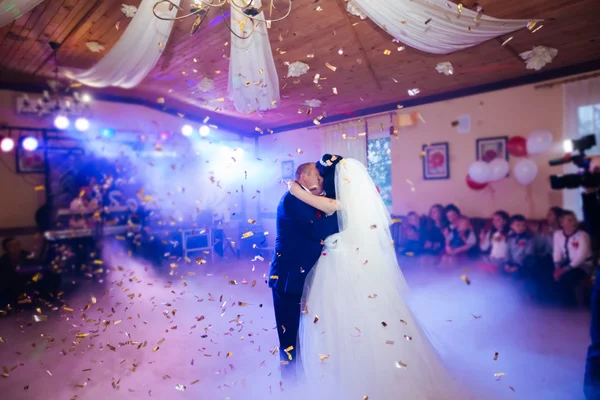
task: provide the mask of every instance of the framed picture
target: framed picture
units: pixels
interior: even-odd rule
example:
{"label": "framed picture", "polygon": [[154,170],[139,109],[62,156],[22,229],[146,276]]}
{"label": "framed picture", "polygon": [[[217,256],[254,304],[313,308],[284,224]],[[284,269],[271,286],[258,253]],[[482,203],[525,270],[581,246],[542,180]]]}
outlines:
{"label": "framed picture", "polygon": [[23,149],[22,142],[22,138],[16,148],[16,169],[18,173],[29,174],[43,174],[45,171],[45,151],[43,146],[38,146],[36,150],[30,151]]}
{"label": "framed picture", "polygon": [[295,172],[294,169],[294,161],[292,160],[281,161],[282,175],[282,179],[285,180],[290,179],[294,179]]}
{"label": "framed picture", "polygon": [[504,136],[500,137],[482,138],[476,140],[476,159],[483,161],[488,163],[497,158],[502,158],[508,161],[508,153],[507,148],[508,136]]}
{"label": "framed picture", "polygon": [[426,180],[432,180],[449,179],[450,175],[449,164],[449,146],[448,142],[441,142],[422,146],[423,154],[423,178]]}

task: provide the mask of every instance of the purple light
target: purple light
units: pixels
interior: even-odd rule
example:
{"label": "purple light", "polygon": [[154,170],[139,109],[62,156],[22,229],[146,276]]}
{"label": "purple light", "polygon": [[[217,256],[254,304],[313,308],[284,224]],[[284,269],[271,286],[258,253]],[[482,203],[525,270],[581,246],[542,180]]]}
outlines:
{"label": "purple light", "polygon": [[54,123],[55,127],[58,129],[63,130],[68,128],[70,124],[70,123],[69,119],[65,116],[61,115],[59,115],[55,118]]}
{"label": "purple light", "polygon": [[13,150],[15,145],[14,141],[12,138],[6,137],[0,139],[0,149],[4,152],[9,152]]}
{"label": "purple light", "polygon": [[28,151],[33,151],[37,149],[38,145],[38,140],[33,137],[28,137],[23,140],[22,145],[23,148]]}

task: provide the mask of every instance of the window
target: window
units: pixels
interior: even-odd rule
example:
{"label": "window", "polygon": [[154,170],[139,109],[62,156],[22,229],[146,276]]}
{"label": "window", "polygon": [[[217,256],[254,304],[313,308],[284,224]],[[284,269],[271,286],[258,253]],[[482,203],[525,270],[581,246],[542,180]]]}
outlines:
{"label": "window", "polygon": [[375,135],[369,135],[369,139],[367,145],[367,150],[368,168],[369,174],[374,182],[380,190],[383,201],[388,208],[392,208],[392,190],[391,167],[392,163],[391,156],[391,147],[389,134],[385,131],[384,133]]}
{"label": "window", "polygon": [[[594,134],[598,143],[600,143],[600,104],[597,104],[578,107],[578,132],[580,138],[587,135]],[[600,146],[597,146],[587,151],[591,155],[600,155]]]}

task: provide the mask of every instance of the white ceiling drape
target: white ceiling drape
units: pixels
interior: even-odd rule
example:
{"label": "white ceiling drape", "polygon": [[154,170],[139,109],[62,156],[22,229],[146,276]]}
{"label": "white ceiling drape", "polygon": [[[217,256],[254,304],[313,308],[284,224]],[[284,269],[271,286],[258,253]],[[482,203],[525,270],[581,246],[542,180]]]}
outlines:
{"label": "white ceiling drape", "polygon": [[[142,0],[137,12],[121,37],[111,50],[93,67],[85,71],[68,70],[65,74],[70,78],[92,87],[101,87],[116,86],[124,88],[132,88],[139,84],[154,67],[166,47],[174,22],[161,20],[154,16],[153,10],[156,0]],[[166,17],[175,17],[178,8],[168,11],[168,4],[164,3],[165,9],[159,11]],[[178,6],[181,0],[172,0]]]}
{"label": "white ceiling drape", "polygon": [[518,20],[498,19],[481,15],[476,12],[463,7],[459,13],[457,5],[443,0],[350,0],[348,9],[355,14],[358,8],[358,13],[365,15],[400,42],[422,51],[437,54],[446,54],[476,45],[488,40],[517,30],[527,26],[528,20]]}
{"label": "white ceiling drape", "polygon": [[17,19],[28,12],[34,8],[44,0],[0,0],[0,27],[2,27]]}
{"label": "white ceiling drape", "polygon": [[[280,100],[278,76],[271,49],[266,23],[256,22],[255,30],[248,39],[240,39],[231,33],[231,43],[230,64],[228,82],[228,96],[233,102],[237,111],[241,113],[247,113],[259,110],[263,111],[275,108]],[[244,30],[248,34],[252,28],[252,23],[234,7],[231,7],[231,28],[242,37]],[[260,0],[255,0],[251,4],[259,10],[262,5]],[[262,11],[255,17],[261,20],[266,19]]]}

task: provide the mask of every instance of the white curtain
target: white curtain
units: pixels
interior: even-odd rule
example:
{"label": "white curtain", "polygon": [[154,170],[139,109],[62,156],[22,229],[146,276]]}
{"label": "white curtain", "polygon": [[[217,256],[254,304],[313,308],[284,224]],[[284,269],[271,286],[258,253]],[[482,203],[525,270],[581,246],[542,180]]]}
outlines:
{"label": "white curtain", "polygon": [[[280,97],[278,77],[271,49],[266,23],[256,21],[255,30],[248,39],[240,39],[231,33],[231,44],[230,63],[228,83],[228,96],[233,102],[237,111],[241,113],[247,113],[258,110],[262,111],[274,108],[279,104]],[[231,7],[231,27],[239,36],[246,36],[252,29],[252,22],[233,7]],[[261,0],[254,0],[252,5],[258,9],[262,6]],[[261,20],[266,19],[262,11],[255,17]]]}
{"label": "white curtain", "polygon": [[[563,139],[566,140],[578,139],[582,136],[595,133],[597,142],[600,143],[600,77],[577,81],[570,83],[563,84]],[[580,193],[576,190],[563,190],[563,206],[576,212],[581,218],[581,212]],[[564,167],[564,173],[574,173],[578,170],[574,165],[569,164]],[[586,154],[600,154],[600,146],[598,146],[586,152]],[[560,170],[555,173],[559,174]]]}
{"label": "white curtain", "polygon": [[[124,88],[132,88],[140,83],[154,67],[166,46],[173,26],[173,21],[164,21],[154,17],[153,10],[156,0],[142,0],[135,15],[126,30],[112,49],[93,67],[85,71],[77,71],[71,70],[66,72],[67,77],[71,78],[91,87],[101,87],[116,86]],[[177,12],[177,7],[169,12],[167,3],[161,13],[165,17],[174,17]],[[179,5],[180,0],[172,0],[175,4]]]}
{"label": "white curtain", "polygon": [[0,27],[2,27],[17,19],[28,12],[34,8],[44,0],[0,0]]}
{"label": "white curtain", "polygon": [[400,42],[425,52],[439,54],[445,54],[470,47],[491,39],[517,30],[526,27],[528,20],[505,20],[484,16],[463,7],[459,14],[457,5],[443,0],[350,0],[349,7],[357,8],[365,15]]}
{"label": "white curtain", "polygon": [[322,149],[323,155],[327,153],[355,159],[367,166],[367,144],[366,127],[364,121],[347,121],[336,124],[328,125],[322,128],[324,130],[322,138]]}

